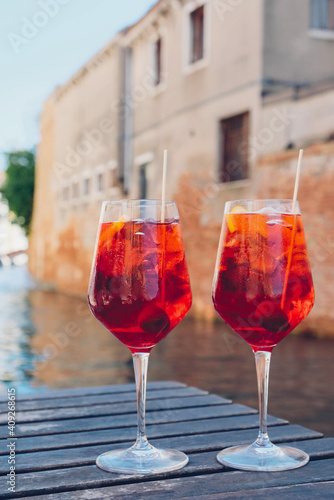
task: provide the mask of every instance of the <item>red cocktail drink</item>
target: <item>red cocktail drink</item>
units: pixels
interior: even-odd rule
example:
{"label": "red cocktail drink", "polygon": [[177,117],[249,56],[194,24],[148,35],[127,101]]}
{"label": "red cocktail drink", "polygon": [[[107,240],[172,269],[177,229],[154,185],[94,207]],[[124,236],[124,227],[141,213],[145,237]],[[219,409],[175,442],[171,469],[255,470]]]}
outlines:
{"label": "red cocktail drink", "polygon": [[213,302],[216,310],[226,322],[256,350],[271,351],[275,345],[300,323],[311,310],[314,300],[314,290],[307,252],[301,216],[298,214],[235,213],[226,215],[222,231],[222,246],[218,271],[213,294]]}
{"label": "red cocktail drink", "polygon": [[89,292],[89,303],[95,317],[110,331],[133,352],[147,352],[170,332],[189,310],[191,303],[191,290],[179,223],[173,219],[163,223],[144,220],[134,221],[102,223],[99,238],[96,258],[95,277]]}

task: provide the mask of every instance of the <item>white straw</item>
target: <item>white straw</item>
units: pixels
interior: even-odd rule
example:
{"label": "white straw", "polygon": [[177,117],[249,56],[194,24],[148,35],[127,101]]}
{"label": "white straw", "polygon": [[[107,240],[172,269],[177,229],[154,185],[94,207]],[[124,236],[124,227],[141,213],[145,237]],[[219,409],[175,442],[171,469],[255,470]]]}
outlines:
{"label": "white straw", "polygon": [[161,198],[162,202],[161,209],[161,222],[165,222],[165,209],[166,189],[166,184],[167,166],[167,162],[168,152],[165,148],[164,152],[163,161],[163,167],[162,186],[162,194]]}
{"label": "white straw", "polygon": [[303,149],[300,149],[299,154],[298,163],[297,167],[295,183],[293,199],[292,212],[293,213],[295,213],[297,197],[299,185],[301,171],[301,167],[303,154]]}
{"label": "white straw", "polygon": [[[292,259],[292,254],[294,245],[296,230],[296,217],[294,217],[294,221],[290,247],[288,257],[287,266],[285,272],[285,276],[282,294],[281,303],[281,309],[284,310],[287,289]],[[297,167],[295,183],[292,208],[292,213],[295,214],[296,210],[296,206],[298,190],[300,178],[301,170],[301,166],[303,154],[303,149],[300,149]]]}

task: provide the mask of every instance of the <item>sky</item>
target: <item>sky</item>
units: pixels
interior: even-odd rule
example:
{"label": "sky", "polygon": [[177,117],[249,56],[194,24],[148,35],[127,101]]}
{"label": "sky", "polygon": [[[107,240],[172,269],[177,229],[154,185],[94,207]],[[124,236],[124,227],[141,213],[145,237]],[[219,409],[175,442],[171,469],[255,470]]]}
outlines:
{"label": "sky", "polygon": [[152,0],[0,0],[0,170],[4,170],[6,166],[4,152],[20,149],[30,149],[39,143],[39,118],[44,102],[57,85],[64,83],[121,29],[137,21],[156,2]]}

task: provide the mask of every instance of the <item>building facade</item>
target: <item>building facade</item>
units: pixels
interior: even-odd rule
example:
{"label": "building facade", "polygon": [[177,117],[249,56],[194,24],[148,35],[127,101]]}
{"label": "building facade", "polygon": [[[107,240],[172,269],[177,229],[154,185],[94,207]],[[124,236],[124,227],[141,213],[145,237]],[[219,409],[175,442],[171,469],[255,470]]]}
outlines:
{"label": "building facade", "polygon": [[[309,231],[309,244],[319,241],[319,230],[323,223],[333,224],[334,206],[325,213],[317,203],[312,208],[306,184],[316,182],[321,193],[333,172],[331,141],[334,135],[334,1],[328,0],[160,0],[134,25],[117,34],[101,51],[64,85],[56,89],[45,104],[41,124],[42,137],[37,160],[36,189],[30,246],[30,269],[35,276],[69,293],[86,293],[101,203],[103,199],[138,198],[160,198],[161,192],[162,158],[164,148],[169,150],[167,197],[178,201],[194,296],[193,316],[213,318],[215,314],[210,301],[212,278],[224,205],[227,200],[259,196],[292,197],[297,148],[305,147],[305,168],[300,189],[302,208]],[[307,321],[310,329],[318,316],[334,319],[325,305],[327,269],[333,253],[329,252],[324,262],[317,263],[316,284],[319,289],[319,307]]]}

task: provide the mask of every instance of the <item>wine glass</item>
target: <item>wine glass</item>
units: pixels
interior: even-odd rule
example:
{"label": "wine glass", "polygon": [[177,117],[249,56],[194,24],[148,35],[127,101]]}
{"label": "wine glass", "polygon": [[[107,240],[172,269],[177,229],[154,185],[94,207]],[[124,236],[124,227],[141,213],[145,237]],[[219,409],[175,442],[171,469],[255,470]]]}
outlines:
{"label": "wine glass", "polygon": [[105,452],[97,458],[96,463],[102,469],[114,472],[147,474],[175,470],[187,465],[188,458],[183,452],[167,449],[157,449],[148,442],[145,431],[145,403],[148,360],[151,349],[169,333],[186,315],[191,305],[191,291],[176,203],[168,200],[162,205],[161,200],[121,200],[103,203],[88,292],[88,302],[93,315],[116,337],[130,349],[133,358],[137,395],[137,411],[138,419],[137,440],[130,449]]}
{"label": "wine glass", "polygon": [[213,285],[213,304],[218,313],[230,327],[249,343],[255,355],[259,395],[260,425],[258,437],[254,443],[248,446],[237,446],[223,450],[216,456],[219,462],[229,467],[246,470],[267,471],[278,471],[297,468],[306,464],[310,458],[303,451],[290,447],[271,444],[267,431],[267,411],[269,368],[272,349],[303,320],[311,310],[314,302],[314,291],[301,216],[298,203],[291,200],[249,200],[231,201],[226,204]]}

